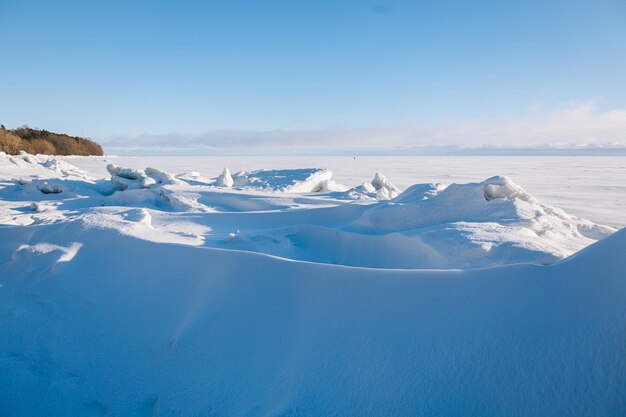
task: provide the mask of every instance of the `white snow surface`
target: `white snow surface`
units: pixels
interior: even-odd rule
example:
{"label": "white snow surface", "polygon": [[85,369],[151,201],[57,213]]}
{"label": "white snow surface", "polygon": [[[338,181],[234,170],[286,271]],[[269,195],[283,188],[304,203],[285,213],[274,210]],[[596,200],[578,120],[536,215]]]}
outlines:
{"label": "white snow surface", "polygon": [[377,169],[368,175],[371,180],[351,188],[337,183],[333,169],[324,168],[251,168],[242,163],[235,175],[227,168],[205,169],[198,163],[158,166],[155,159],[99,157],[0,156],[0,386],[0,415],[21,416],[44,415],[222,415],[226,416],[501,415],[622,415],[626,413],[626,232],[576,217],[535,197],[511,178],[497,175],[463,183],[419,182],[400,188],[392,176]]}
{"label": "white snow surface", "polygon": [[233,186],[234,182],[231,174],[229,168],[225,167],[222,173],[216,180],[215,185],[229,188]]}
{"label": "white snow surface", "polygon": [[[172,173],[150,166],[122,166],[103,158],[89,157],[60,159],[22,154],[16,157],[0,156],[0,174],[5,184],[0,190],[1,197],[0,225],[29,225],[70,221],[81,221],[109,228],[127,230],[126,217],[129,212],[142,210],[150,215],[149,227],[133,228],[132,236],[166,242],[191,242],[195,246],[258,252],[289,259],[372,268],[477,268],[519,263],[551,264],[612,233],[615,229],[584,220],[539,201],[507,177],[495,176],[482,181],[462,184],[414,184],[403,192],[382,173],[376,172],[370,182],[351,188],[335,183],[332,170],[323,168],[241,170],[233,175],[227,167],[215,178],[209,173]],[[109,177],[98,178],[98,168],[103,164]],[[81,162],[83,167],[78,169],[72,162]],[[19,158],[19,167],[11,158]]]}

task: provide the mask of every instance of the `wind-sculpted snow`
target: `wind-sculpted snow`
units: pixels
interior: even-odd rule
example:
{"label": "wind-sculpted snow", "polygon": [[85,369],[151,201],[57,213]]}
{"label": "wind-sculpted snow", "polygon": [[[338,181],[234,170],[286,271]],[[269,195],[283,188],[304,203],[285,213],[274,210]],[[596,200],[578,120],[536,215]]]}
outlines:
{"label": "wind-sculpted snow", "polygon": [[224,172],[217,180],[219,184],[225,178],[230,185],[225,185],[232,187],[270,191],[276,191],[288,193],[309,193],[327,191],[343,190],[344,187],[332,181],[332,172],[327,169],[302,169],[280,170],[258,170],[250,172],[242,171],[236,173],[228,180],[224,175],[230,173],[226,168]]}
{"label": "wind-sculpted snow", "polygon": [[[626,235],[624,230],[553,266],[515,265],[491,269],[460,271],[407,271],[353,268],[287,261],[254,253],[203,248],[138,239],[107,227],[95,227],[76,221],[34,227],[0,227],[0,385],[0,411],[8,416],[177,415],[254,416],[339,416],[486,415],[529,416],[617,416],[626,414],[626,364],[624,357],[626,318]],[[156,219],[134,211],[124,221],[154,228]]]}
{"label": "wind-sculpted snow", "polygon": [[43,166],[47,168],[59,172],[63,176],[69,177],[70,176],[87,179],[92,179],[84,170],[78,168],[66,161],[59,159],[55,158],[51,158],[42,163],[42,167]]}
{"label": "wind-sculpted snow", "polygon": [[[415,238],[443,256],[446,266],[467,268],[521,262],[552,263],[611,233],[613,229],[571,216],[559,209],[542,204],[506,177],[494,177],[479,183],[453,184],[447,187],[426,185],[417,185],[408,190],[406,196],[402,195],[395,200],[373,206],[345,229],[353,232],[386,236],[395,233]],[[425,267],[440,267],[439,262]]]}
{"label": "wind-sculpted snow", "polygon": [[375,173],[372,182],[349,188],[336,184],[329,169],[305,169],[240,171],[234,174],[226,167],[217,179],[202,177],[199,173],[175,175],[153,167],[137,168],[105,164],[110,178],[94,179],[93,175],[58,158],[47,159],[22,154],[16,157],[26,165],[18,167],[5,156],[0,157],[0,173],[6,178],[0,192],[0,224],[32,225],[85,219],[100,224],[110,223],[111,229],[128,230],[127,225],[114,219],[131,209],[146,210],[152,220],[150,228],[140,227],[131,235],[150,240],[167,241],[233,250],[253,251],[296,260],[378,268],[474,268],[520,263],[551,264],[610,234],[614,230],[571,216],[560,210],[541,203],[508,178],[494,177],[479,183],[457,184],[416,184],[403,192],[381,173]]}
{"label": "wind-sculpted snow", "polygon": [[350,188],[338,185],[329,169],[310,169],[232,171],[170,173],[136,159],[137,167],[115,164],[106,158],[67,158],[0,154],[0,415],[14,416],[356,416],[488,416],[618,416],[626,414],[626,301],[626,230],[616,231],[573,216],[537,200],[510,179],[501,176],[466,184],[418,183],[402,191],[381,173],[373,173],[373,181]]}

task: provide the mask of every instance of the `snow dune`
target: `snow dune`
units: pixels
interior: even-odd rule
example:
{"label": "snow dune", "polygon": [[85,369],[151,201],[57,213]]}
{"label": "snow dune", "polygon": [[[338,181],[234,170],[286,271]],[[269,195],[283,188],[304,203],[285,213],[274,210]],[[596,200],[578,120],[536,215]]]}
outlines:
{"label": "snow dune", "polygon": [[[141,168],[105,165],[110,178],[97,178],[65,161],[48,160],[24,154],[19,156],[0,158],[0,170],[3,163],[19,176],[9,179],[0,195],[6,202],[0,216],[2,223],[26,225],[78,220],[149,240],[177,242],[188,241],[197,246],[253,251],[295,260],[379,268],[476,268],[518,263],[551,264],[610,234],[615,230],[570,215],[539,201],[506,177],[493,177],[478,183],[456,184],[416,184],[403,192],[381,173],[374,173],[372,182],[351,188],[337,184],[329,169],[304,169],[240,171],[234,174],[226,167],[218,177],[211,178],[189,173],[175,175],[153,167]],[[127,215],[131,209],[147,210],[150,222],[128,225]]]}
{"label": "snow dune", "polygon": [[520,416],[586,416],[626,414],[626,257],[626,229],[618,231],[568,214],[536,199],[509,178],[500,176],[463,184],[418,183],[402,191],[381,173],[372,173],[373,181],[350,188],[337,183],[328,169],[216,171],[216,178],[191,170],[178,174],[145,165],[124,166],[99,158],[52,159],[24,154],[17,156],[0,155],[0,330],[0,415],[111,416],[201,415],[232,416],[497,415]]}
{"label": "snow dune", "polygon": [[[86,234],[77,222],[30,227],[0,227],[0,326],[4,331],[0,343],[0,406],[12,416],[53,415],[248,415],[256,416],[315,415],[540,415],[622,415],[626,409],[626,363],[623,359],[626,322],[625,231],[620,231],[567,260],[550,267],[516,265],[484,270],[450,271],[402,271],[349,268],[320,264],[291,262],[252,253],[149,242],[106,230],[92,230]],[[45,242],[47,250],[24,250],[19,242]],[[78,252],[66,263],[69,247]],[[73,241],[80,236],[82,247],[77,249]]]}

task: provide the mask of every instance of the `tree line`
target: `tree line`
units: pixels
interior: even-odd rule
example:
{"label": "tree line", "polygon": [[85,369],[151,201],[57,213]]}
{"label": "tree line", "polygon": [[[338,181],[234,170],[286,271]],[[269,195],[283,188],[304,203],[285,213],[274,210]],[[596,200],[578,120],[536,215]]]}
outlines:
{"label": "tree line", "polygon": [[23,126],[15,129],[6,129],[4,125],[0,125],[0,152],[4,152],[12,155],[18,154],[23,151],[33,154],[64,155],[103,155],[102,147],[94,141],[85,138],[77,137],[51,132],[46,130],[34,129],[27,126]]}

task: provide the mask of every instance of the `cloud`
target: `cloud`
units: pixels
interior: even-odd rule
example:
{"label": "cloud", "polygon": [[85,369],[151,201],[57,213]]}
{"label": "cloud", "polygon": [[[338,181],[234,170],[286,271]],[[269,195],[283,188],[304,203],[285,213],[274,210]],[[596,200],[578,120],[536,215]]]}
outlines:
{"label": "cloud", "polygon": [[566,104],[554,109],[542,110],[536,108],[524,117],[500,121],[468,121],[435,126],[414,126],[379,128],[330,128],[314,130],[272,130],[268,131],[230,130],[217,130],[199,134],[170,133],[164,134],[144,134],[130,137],[122,135],[100,139],[108,153],[205,153],[275,154],[318,153],[326,154],[361,153],[391,153],[436,148],[467,149],[486,148],[626,148],[626,109],[615,109],[600,111],[594,102],[580,102]]}
{"label": "cloud", "polygon": [[438,129],[432,132],[434,137],[449,144],[473,145],[525,146],[626,146],[626,109],[615,109],[601,112],[593,102],[570,104],[548,112],[536,112],[523,118],[496,123],[469,123]]}

